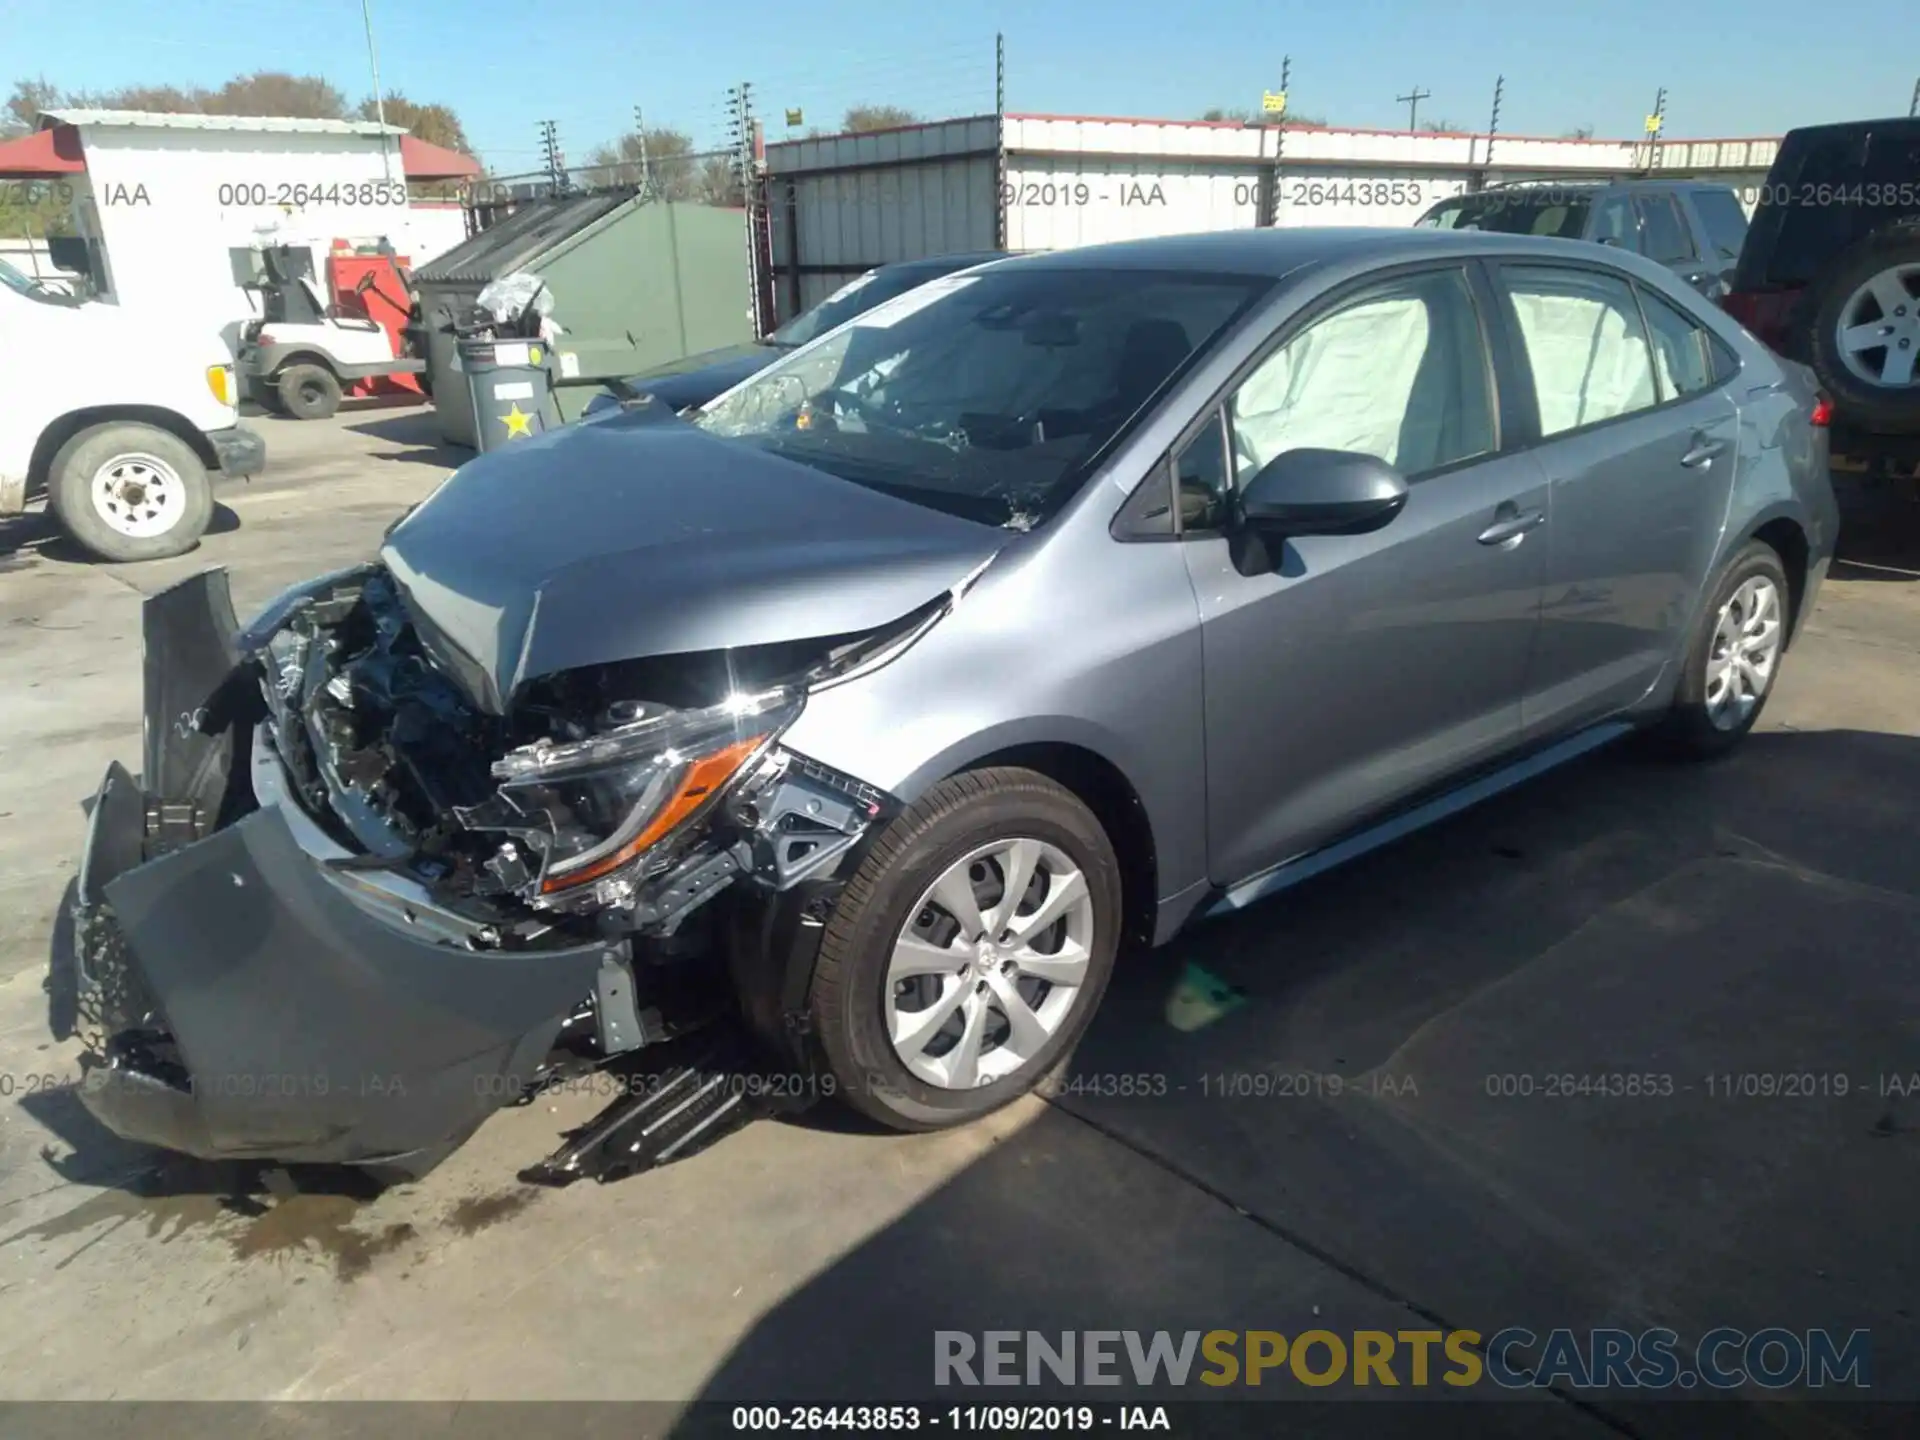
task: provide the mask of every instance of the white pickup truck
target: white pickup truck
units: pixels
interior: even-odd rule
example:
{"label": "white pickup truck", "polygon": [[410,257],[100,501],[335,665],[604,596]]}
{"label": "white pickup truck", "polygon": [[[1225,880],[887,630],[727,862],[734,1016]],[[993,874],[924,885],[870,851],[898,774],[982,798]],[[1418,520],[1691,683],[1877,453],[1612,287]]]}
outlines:
{"label": "white pickup truck", "polygon": [[97,557],[116,562],[177,556],[196,546],[212,515],[211,471],[242,477],[262,469],[266,450],[260,435],[238,424],[236,377],[229,353],[215,333],[196,337],[161,320],[73,296],[0,261],[0,516],[21,513],[30,495],[45,491],[50,510],[73,540]]}

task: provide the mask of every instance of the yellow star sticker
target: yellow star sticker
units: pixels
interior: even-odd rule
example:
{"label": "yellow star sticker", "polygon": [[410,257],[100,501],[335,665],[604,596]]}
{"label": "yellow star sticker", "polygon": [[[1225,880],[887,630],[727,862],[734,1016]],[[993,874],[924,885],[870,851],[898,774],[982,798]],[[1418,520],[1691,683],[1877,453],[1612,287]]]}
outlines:
{"label": "yellow star sticker", "polygon": [[531,435],[530,424],[532,416],[522,412],[516,400],[506,415],[498,417],[507,428],[509,438]]}

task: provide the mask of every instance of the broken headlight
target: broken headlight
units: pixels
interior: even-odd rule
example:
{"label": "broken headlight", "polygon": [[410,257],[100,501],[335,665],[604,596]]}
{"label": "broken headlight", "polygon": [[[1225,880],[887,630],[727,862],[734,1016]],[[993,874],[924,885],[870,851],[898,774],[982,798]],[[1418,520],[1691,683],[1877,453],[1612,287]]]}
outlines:
{"label": "broken headlight", "polygon": [[510,830],[542,853],[538,876],[529,886],[535,897],[548,898],[619,875],[688,823],[711,808],[797,717],[805,700],[801,692],[783,689],[733,698],[699,710],[657,710],[575,742],[542,740],[509,753],[491,767],[500,784],[495,801],[457,813],[467,828]]}

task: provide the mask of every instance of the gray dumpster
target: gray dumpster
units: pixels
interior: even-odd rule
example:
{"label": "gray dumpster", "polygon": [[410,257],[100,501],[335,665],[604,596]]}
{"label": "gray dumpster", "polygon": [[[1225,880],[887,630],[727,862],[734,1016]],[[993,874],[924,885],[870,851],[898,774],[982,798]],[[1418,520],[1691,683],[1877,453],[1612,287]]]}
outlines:
{"label": "gray dumpster", "polygon": [[411,274],[420,302],[420,332],[442,436],[457,445],[478,446],[470,387],[456,370],[461,339],[489,332],[486,315],[477,311],[478,294],[490,284],[517,272],[537,277],[544,289],[552,322],[550,383],[561,418],[575,419],[608,379],[629,375],[697,353],[754,339],[745,219],[741,212],[702,205],[644,199],[627,189],[533,200]]}

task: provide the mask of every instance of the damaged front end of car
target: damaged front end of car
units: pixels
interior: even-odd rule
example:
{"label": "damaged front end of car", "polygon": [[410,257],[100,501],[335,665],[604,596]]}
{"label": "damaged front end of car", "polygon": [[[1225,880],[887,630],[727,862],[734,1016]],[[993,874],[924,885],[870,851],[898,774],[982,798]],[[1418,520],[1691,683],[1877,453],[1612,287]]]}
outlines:
{"label": "damaged front end of car", "polygon": [[223,571],[211,571],[154,596],[145,606],[146,730],[141,780],[113,765],[94,804],[76,899],[76,968],[89,1070],[82,1101],[117,1134],[201,1156],[350,1163],[421,1174],[502,1105],[525,1100],[555,1080],[656,1047],[677,1059],[576,1135],[529,1178],[609,1177],[681,1156],[749,1117],[757,1087],[739,1082],[743,1066],[811,1064],[802,1018],[818,935],[861,844],[897,808],[889,796],[781,745],[814,689],[847,681],[902,652],[942,616],[958,589],[873,632],[587,666],[531,680],[491,709],[475,700],[459,657],[382,564],[327,575],[282,596],[242,631],[235,623]]}

